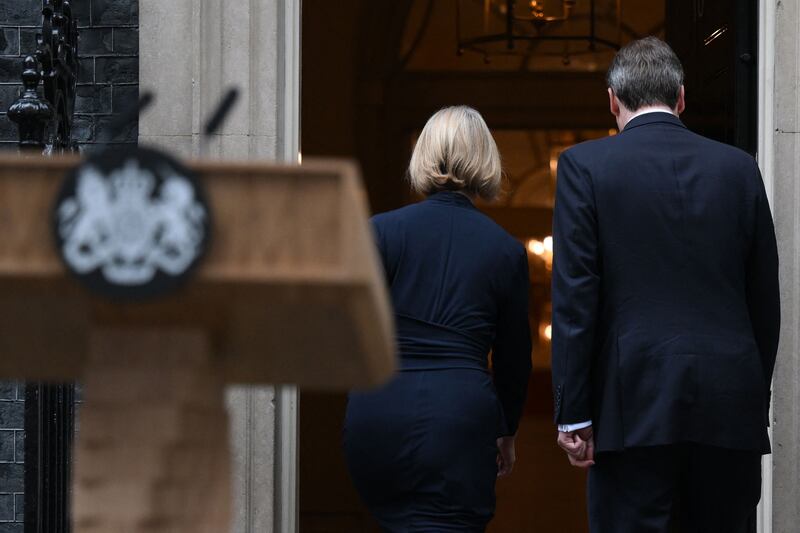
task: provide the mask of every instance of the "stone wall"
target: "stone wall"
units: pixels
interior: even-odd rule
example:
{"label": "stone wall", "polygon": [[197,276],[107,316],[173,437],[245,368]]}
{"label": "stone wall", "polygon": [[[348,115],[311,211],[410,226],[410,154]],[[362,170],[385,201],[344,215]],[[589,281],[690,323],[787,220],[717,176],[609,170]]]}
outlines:
{"label": "stone wall", "polygon": [[16,383],[0,383],[0,533],[23,533],[24,471],[24,386]]}
{"label": "stone wall", "polygon": [[[132,124],[116,136],[112,135],[110,125],[113,115],[138,99],[139,59],[138,0],[73,0],[72,4],[79,27],[79,55],[81,62],[78,83],[73,137],[79,144],[82,151],[115,144],[136,143],[138,135],[137,124]],[[16,125],[7,118],[6,111],[16,97],[21,86],[22,58],[33,53],[36,47],[35,37],[41,30],[41,7],[44,0],[0,0],[0,147],[14,148],[17,137]]]}

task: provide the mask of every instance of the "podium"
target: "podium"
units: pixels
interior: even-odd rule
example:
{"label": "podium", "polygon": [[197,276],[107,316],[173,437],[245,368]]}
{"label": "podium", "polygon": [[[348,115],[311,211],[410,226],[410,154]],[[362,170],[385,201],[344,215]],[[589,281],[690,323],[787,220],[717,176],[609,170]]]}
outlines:
{"label": "podium", "polygon": [[367,217],[366,201],[355,166],[343,161],[309,161],[300,166],[257,164],[194,163],[189,167],[199,175],[212,210],[212,244],[199,267],[186,284],[169,296],[121,304],[87,293],[67,272],[53,243],[52,208],[63,176],[79,162],[73,158],[0,157],[0,333],[0,379],[83,382],[85,401],[80,410],[74,478],[74,519],[76,532],[220,532],[228,529],[230,495],[226,414],[223,403],[224,386],[229,383],[292,383],[315,389],[343,389],[381,384],[395,369],[394,333],[388,297]]}

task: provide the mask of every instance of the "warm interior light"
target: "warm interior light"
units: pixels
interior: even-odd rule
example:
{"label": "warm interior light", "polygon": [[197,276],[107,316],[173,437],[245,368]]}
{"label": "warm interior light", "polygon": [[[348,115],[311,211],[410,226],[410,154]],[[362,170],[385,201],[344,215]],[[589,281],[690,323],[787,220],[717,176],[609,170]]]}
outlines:
{"label": "warm interior light", "polygon": [[547,339],[550,340],[552,339],[552,325],[548,324],[545,328],[544,330],[544,334]]}
{"label": "warm interior light", "polygon": [[528,241],[528,250],[532,253],[539,256],[543,255],[545,252],[545,245],[540,241],[532,239]]}
{"label": "warm interior light", "polygon": [[552,236],[547,236],[544,240],[543,244],[544,248],[548,253],[552,253],[553,251],[553,241]]}

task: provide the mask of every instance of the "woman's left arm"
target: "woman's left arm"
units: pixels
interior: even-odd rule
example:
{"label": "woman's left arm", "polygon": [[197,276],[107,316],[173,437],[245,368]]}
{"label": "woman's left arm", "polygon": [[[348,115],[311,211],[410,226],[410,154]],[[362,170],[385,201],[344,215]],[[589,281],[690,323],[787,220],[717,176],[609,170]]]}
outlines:
{"label": "woman's left arm", "polygon": [[531,353],[532,349],[530,328],[528,315],[529,277],[527,254],[521,245],[510,275],[509,293],[500,310],[492,356],[495,387],[504,412],[507,428],[507,436],[516,434],[524,406],[531,369]]}

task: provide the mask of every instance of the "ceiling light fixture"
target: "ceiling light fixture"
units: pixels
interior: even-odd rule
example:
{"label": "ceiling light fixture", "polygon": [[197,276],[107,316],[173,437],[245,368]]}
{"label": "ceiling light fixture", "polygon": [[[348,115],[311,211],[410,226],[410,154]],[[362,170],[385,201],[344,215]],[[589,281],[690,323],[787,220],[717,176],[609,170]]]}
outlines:
{"label": "ceiling light fixture", "polygon": [[[576,18],[575,13],[579,0],[483,0],[483,32],[477,35],[464,35],[465,27],[476,27],[463,23],[462,14],[466,11],[461,4],[472,0],[456,0],[458,55],[462,55],[467,51],[482,54],[488,63],[492,55],[524,55],[526,51],[517,46],[517,42],[558,41],[564,43],[563,60],[565,66],[569,64],[571,55],[576,53],[567,46],[572,42],[588,42],[588,49],[583,51],[593,53],[601,48],[619,50],[620,44],[599,36],[597,32],[597,0],[581,0],[589,4],[589,28],[587,33],[572,33],[568,23]],[[505,30],[492,32],[492,18],[503,18]],[[615,0],[617,24],[621,24],[621,0]],[[560,32],[550,31],[558,27],[565,30]]]}

